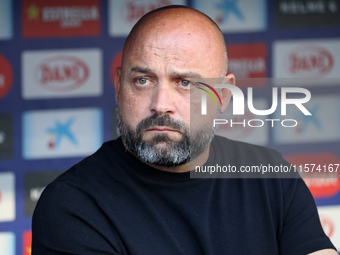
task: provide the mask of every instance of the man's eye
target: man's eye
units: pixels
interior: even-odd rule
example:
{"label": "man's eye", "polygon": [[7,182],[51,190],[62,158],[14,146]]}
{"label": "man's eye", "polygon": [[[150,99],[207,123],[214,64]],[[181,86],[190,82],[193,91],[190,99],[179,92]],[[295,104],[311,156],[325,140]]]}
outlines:
{"label": "man's eye", "polygon": [[148,81],[146,78],[138,78],[136,81],[138,85],[146,85]]}
{"label": "man's eye", "polygon": [[181,86],[186,87],[190,86],[190,81],[186,80],[181,80]]}

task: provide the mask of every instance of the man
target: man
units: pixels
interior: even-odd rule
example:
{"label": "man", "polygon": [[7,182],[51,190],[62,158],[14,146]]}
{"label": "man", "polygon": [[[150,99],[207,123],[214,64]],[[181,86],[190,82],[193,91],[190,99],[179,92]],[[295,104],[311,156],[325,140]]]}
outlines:
{"label": "man", "polygon": [[[122,138],[105,143],[96,153],[73,167],[46,188],[38,204],[33,217],[33,227],[32,254],[196,254],[309,254],[337,254],[329,240],[323,233],[312,197],[301,179],[190,179],[190,172],[194,166],[225,162],[236,165],[264,162],[272,164],[287,164],[276,152],[260,147],[236,142],[222,138],[213,139],[212,119],[218,115],[211,103],[208,117],[190,119],[190,115],[199,116],[201,102],[194,97],[192,80],[211,77],[228,79],[231,83],[235,80],[232,74],[227,74],[227,55],[223,36],[215,23],[202,13],[186,7],[173,6],[156,10],[143,17],[132,30],[125,44],[121,69],[117,68],[115,86],[120,130]],[[229,91],[223,88],[220,92],[221,105],[217,110],[221,112],[225,111],[230,97]],[[224,151],[216,151],[222,147]]]}

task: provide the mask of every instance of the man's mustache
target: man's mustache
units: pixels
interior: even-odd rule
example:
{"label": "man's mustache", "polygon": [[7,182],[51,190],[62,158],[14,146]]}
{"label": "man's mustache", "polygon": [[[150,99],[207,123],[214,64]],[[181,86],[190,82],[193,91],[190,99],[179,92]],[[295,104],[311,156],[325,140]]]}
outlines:
{"label": "man's mustache", "polygon": [[175,120],[168,114],[163,115],[156,113],[155,114],[142,120],[137,126],[136,130],[139,135],[142,131],[151,127],[158,126],[165,126],[170,128],[176,130],[180,131],[182,133],[187,131],[187,127],[186,126],[183,122]]}

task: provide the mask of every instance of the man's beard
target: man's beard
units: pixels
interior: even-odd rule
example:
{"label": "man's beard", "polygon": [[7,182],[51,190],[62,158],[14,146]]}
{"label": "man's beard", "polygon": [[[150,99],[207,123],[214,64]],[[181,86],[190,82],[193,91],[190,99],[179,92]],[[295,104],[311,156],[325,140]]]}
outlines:
{"label": "man's beard", "polygon": [[[149,117],[142,120],[137,126],[135,130],[127,124],[120,113],[119,107],[117,110],[117,117],[119,130],[123,141],[128,150],[142,161],[148,163],[164,167],[175,167],[189,162],[194,159],[204,151],[210,143],[214,136],[214,127],[206,125],[201,130],[195,131],[191,130],[191,135],[189,129],[185,123],[171,118],[169,114],[161,115],[157,113]],[[142,137],[143,131],[154,126],[168,127],[174,129],[182,134],[182,139],[179,141],[172,141],[167,134],[158,134],[154,135],[151,141],[144,141]],[[161,142],[163,146],[156,146]]]}

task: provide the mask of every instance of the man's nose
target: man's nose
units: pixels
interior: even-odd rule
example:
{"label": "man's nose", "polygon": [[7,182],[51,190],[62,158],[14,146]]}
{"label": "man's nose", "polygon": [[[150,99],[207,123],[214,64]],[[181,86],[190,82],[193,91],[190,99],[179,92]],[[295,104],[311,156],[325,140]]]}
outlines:
{"label": "man's nose", "polygon": [[162,85],[157,86],[153,92],[152,99],[151,97],[150,109],[153,113],[166,114],[171,114],[175,112],[175,105],[174,94],[171,90],[171,88],[166,85],[162,84]]}

